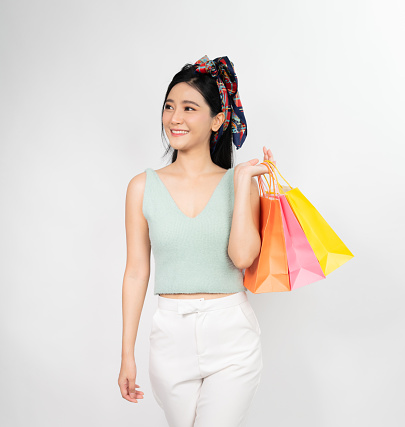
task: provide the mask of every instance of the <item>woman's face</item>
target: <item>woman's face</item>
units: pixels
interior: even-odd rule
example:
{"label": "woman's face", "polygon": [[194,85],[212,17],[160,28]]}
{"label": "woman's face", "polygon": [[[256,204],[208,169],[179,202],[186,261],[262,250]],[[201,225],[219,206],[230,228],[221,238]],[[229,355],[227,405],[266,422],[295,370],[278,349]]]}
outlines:
{"label": "woman's face", "polygon": [[[211,132],[219,129],[224,119],[224,115],[221,111],[216,117],[211,117],[210,112],[210,108],[201,94],[195,89],[186,83],[182,82],[175,85],[169,93],[165,104],[162,119],[163,124],[166,134],[173,149],[188,149],[205,143],[209,148],[209,143]],[[176,132],[176,130],[184,132]]]}

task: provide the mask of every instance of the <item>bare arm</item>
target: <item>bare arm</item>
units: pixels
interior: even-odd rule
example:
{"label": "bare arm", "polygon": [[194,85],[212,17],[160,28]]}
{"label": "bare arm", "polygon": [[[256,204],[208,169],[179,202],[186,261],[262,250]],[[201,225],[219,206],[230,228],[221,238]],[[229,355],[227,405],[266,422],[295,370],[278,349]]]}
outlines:
{"label": "bare arm", "polygon": [[[262,175],[268,172],[267,167],[263,165],[257,165],[258,159],[254,159],[240,164],[235,167],[234,178],[235,202],[228,248],[228,254],[235,266],[241,269],[250,267],[259,254],[261,249],[260,222],[260,195],[257,183],[253,176]],[[264,160],[269,160],[276,164],[271,150],[263,146]]]}
{"label": "bare arm", "polygon": [[150,273],[150,257],[151,249],[147,222],[143,215],[142,210],[143,195],[146,181],[146,173],[144,172],[132,178],[128,185],[126,198],[125,213],[125,220],[127,247],[127,260],[122,289],[122,303],[123,325],[121,370],[118,383],[120,387],[122,396],[129,401],[136,402],[136,398],[143,398],[143,392],[135,390],[135,385],[136,370],[134,350],[139,323],[148,285]]}
{"label": "bare arm", "polygon": [[127,247],[127,261],[123,279],[122,298],[123,324],[122,357],[133,357],[135,344],[139,323],[148,285],[150,274],[150,253],[151,249],[148,230],[148,224],[142,213],[142,206],[146,177],[146,173],[143,172],[132,179],[128,185],[125,210],[125,220]]}
{"label": "bare arm", "polygon": [[228,253],[235,266],[241,269],[248,268],[260,253],[261,241],[259,230],[260,212],[260,202],[258,186],[254,177],[242,170],[235,168],[234,181],[235,196],[232,223],[228,247]]}

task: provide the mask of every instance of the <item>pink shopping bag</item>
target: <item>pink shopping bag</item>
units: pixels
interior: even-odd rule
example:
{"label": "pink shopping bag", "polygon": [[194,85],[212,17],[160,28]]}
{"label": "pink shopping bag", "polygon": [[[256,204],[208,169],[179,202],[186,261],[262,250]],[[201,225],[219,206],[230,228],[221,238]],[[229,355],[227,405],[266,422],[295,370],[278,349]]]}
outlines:
{"label": "pink shopping bag", "polygon": [[289,273],[291,290],[292,290],[326,278],[324,274],[317,258],[304,232],[284,195],[280,193],[279,198],[281,207],[284,235],[286,246]]}

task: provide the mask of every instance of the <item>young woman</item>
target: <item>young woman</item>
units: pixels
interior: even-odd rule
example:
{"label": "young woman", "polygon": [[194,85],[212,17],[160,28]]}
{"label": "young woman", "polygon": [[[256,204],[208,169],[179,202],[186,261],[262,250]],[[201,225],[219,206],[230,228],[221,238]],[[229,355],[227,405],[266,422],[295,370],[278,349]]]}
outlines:
{"label": "young woman", "polygon": [[[234,427],[245,426],[248,409],[259,385],[263,365],[260,327],[243,285],[243,270],[251,265],[259,254],[261,242],[259,228],[260,204],[258,187],[254,177],[269,172],[256,158],[233,167],[233,144],[239,149],[246,138],[247,129],[233,65],[226,56],[210,60],[206,55],[194,64],[186,64],[174,77],[167,90],[162,111],[162,135],[166,135],[170,144],[166,152],[173,151],[171,164],[156,171],[149,168],[134,177],[128,185],[126,203],[127,262],[123,284],[123,333],[121,370],[118,381],[123,399],[136,403],[145,396],[135,382],[137,373],[134,350],[139,321],[150,276],[150,252],[152,248],[156,265],[154,291],[158,298],[158,306],[153,316],[150,342],[149,375],[154,396],[171,427]],[[263,147],[264,159],[274,161],[271,151]]]}

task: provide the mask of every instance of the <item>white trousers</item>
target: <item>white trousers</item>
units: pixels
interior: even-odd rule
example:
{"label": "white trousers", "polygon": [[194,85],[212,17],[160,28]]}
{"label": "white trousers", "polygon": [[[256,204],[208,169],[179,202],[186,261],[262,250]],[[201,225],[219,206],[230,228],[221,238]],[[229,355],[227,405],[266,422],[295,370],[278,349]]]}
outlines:
{"label": "white trousers", "polygon": [[229,296],[211,299],[174,299],[158,296],[158,306],[153,317],[150,335],[149,376],[154,397],[164,413],[170,427],[246,427],[248,410],[259,385],[263,366],[260,327],[253,309],[247,298],[245,290]]}

